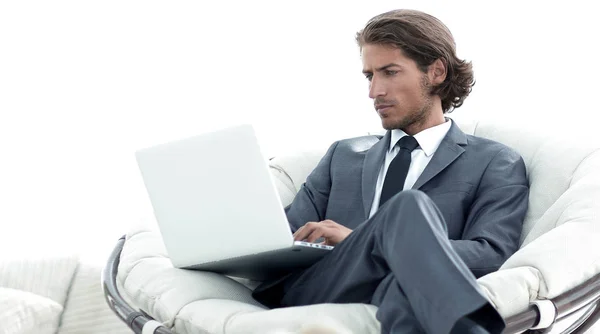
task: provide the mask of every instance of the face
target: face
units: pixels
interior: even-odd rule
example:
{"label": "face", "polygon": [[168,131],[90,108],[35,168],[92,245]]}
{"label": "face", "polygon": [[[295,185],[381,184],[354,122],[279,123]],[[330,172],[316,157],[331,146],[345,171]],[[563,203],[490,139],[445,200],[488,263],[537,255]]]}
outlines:
{"label": "face", "polygon": [[363,72],[369,82],[369,97],[373,99],[375,108],[381,119],[383,128],[387,130],[396,129],[401,129],[411,135],[417,132],[428,120],[433,104],[433,97],[430,93],[431,82],[427,74],[419,70],[415,61],[405,56],[401,50],[394,47],[383,45],[365,44],[362,49]]}

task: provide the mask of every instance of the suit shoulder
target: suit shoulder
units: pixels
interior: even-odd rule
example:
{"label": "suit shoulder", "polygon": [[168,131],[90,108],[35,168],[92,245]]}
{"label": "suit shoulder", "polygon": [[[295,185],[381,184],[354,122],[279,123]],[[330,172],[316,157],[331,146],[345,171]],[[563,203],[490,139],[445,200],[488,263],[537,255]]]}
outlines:
{"label": "suit shoulder", "polygon": [[522,159],[521,155],[514,149],[502,143],[489,139],[481,137],[471,135],[467,135],[467,139],[468,145],[466,148],[467,150],[471,150],[480,154],[484,154],[488,157],[493,158],[497,156],[513,160],[517,160]]}
{"label": "suit shoulder", "polygon": [[382,136],[374,135],[366,135],[368,136],[363,136],[351,138],[343,139],[339,141],[336,149],[348,150],[356,152],[364,151],[369,149],[375,144],[381,140]]}

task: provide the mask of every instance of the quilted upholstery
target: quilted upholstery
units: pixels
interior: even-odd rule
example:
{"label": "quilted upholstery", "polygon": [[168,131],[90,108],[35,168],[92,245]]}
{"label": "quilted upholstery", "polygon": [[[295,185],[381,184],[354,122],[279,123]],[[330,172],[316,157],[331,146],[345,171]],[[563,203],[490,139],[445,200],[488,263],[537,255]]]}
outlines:
{"label": "quilted upholstery", "polygon": [[[600,239],[600,142],[587,140],[576,135],[558,136],[556,132],[498,122],[462,122],[458,124],[465,132],[499,141],[516,149],[524,157],[531,186],[530,205],[521,239],[522,247],[499,271],[480,278],[479,282],[491,301],[503,316],[507,317],[525,309],[531,300],[551,298],[581,283],[600,271],[600,242],[594,242]],[[124,293],[139,307],[175,329],[179,333],[198,333],[301,332],[306,326],[315,325],[331,326],[341,332],[348,330],[355,333],[379,332],[379,325],[374,316],[376,308],[368,305],[321,305],[275,310],[265,310],[251,299],[249,287],[256,286],[255,282],[236,282],[226,277],[205,273],[174,269],[166,255],[159,233],[146,229],[131,230],[122,254],[118,277]],[[271,161],[272,172],[283,205],[290,203],[298,189],[330,143],[326,143],[322,148],[278,157]]]}

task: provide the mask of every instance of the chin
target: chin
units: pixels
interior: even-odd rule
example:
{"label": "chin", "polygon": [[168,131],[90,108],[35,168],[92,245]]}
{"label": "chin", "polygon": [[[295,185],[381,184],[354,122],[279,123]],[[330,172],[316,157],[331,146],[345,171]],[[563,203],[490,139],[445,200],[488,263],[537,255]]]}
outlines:
{"label": "chin", "polygon": [[393,124],[392,120],[388,117],[381,117],[380,115],[381,124],[383,129],[387,130],[391,130],[393,128]]}
{"label": "chin", "polygon": [[395,122],[392,120],[388,118],[387,119],[383,118],[382,117],[381,121],[383,129],[388,130],[401,129],[404,127],[403,126],[402,122],[396,121]]}
{"label": "chin", "polygon": [[391,130],[395,129],[394,127],[388,124],[384,123],[383,122],[382,126],[384,130]]}

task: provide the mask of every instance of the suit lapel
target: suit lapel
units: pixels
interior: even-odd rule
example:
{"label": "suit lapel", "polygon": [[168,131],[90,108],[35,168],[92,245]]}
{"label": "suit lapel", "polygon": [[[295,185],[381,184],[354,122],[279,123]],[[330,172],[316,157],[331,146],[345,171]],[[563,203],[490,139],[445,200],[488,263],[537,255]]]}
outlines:
{"label": "suit lapel", "polygon": [[384,161],[386,150],[388,149],[391,135],[391,131],[387,131],[384,137],[380,140],[368,150],[364,162],[362,172],[362,195],[365,217],[368,218],[375,193],[376,184],[380,169]]}
{"label": "suit lapel", "polygon": [[452,122],[450,129],[440,144],[440,145],[434,154],[431,160],[413,186],[412,189],[418,189],[442,171],[461,155],[466,150],[460,145],[467,145],[467,137],[458,127],[453,120],[449,120]]}

